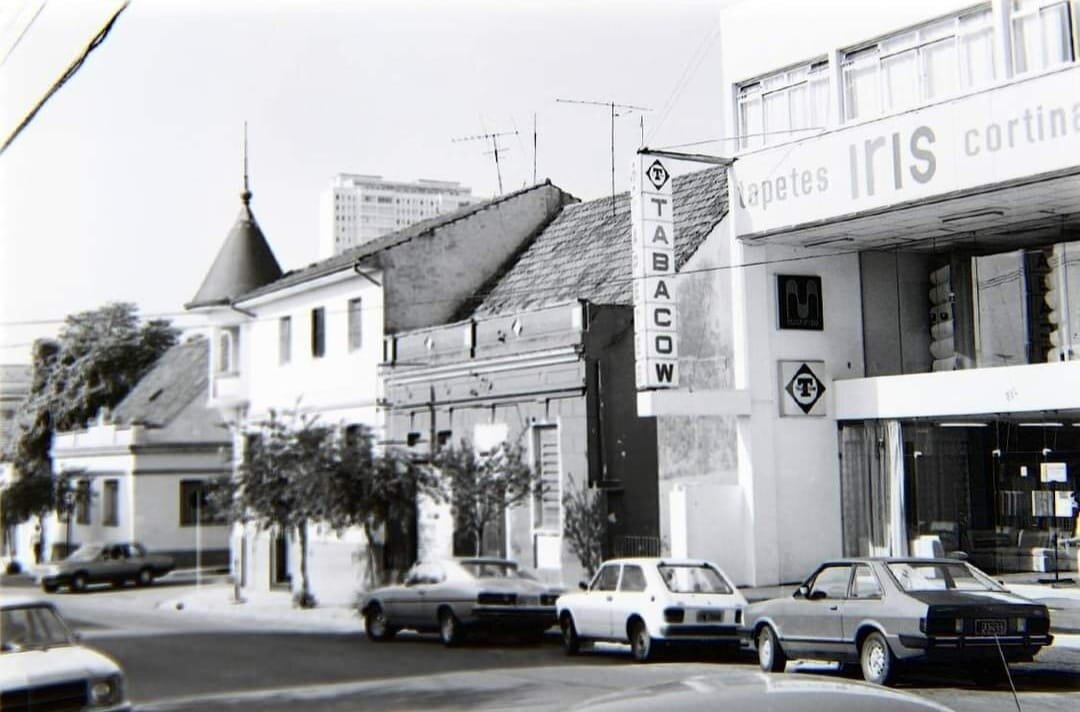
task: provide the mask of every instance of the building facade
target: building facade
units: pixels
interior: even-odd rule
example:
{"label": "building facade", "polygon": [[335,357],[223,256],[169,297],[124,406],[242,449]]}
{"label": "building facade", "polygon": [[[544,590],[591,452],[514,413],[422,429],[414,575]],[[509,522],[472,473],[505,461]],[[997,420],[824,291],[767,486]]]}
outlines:
{"label": "building facade", "polygon": [[[673,552],[715,558],[742,583],[763,585],[800,580],[823,558],[845,554],[953,553],[994,572],[1077,570],[1076,513],[1068,495],[1080,487],[1080,78],[1076,1],[997,1],[978,4],[955,2],[825,5],[794,2],[746,3],[725,8],[721,37],[726,134],[736,138],[728,184],[731,213],[678,276],[680,388],[641,392],[638,414],[658,416],[662,514]],[[718,367],[695,370],[706,359]]]}
{"label": "building facade", "polygon": [[386,180],[380,176],[341,173],[334,178],[330,186],[320,197],[320,218],[319,257],[326,258],[426,219],[459,210],[484,200],[471,195],[471,189],[456,182],[422,179],[412,182]]}
{"label": "building facade", "polygon": [[[31,387],[32,369],[29,365],[19,364],[0,364],[0,490],[10,484],[16,472],[10,463],[5,461],[5,454],[16,435],[16,419],[19,408],[30,392]],[[20,565],[34,562],[31,550],[34,524],[18,526],[0,531],[0,561],[5,565],[11,560],[19,561]]]}

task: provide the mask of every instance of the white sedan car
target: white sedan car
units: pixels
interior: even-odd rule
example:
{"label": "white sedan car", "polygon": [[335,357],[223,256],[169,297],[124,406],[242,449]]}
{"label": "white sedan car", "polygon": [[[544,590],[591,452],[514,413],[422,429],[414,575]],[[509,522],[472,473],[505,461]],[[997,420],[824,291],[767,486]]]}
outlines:
{"label": "white sedan car", "polygon": [[582,582],[582,591],[562,595],[557,599],[556,607],[564,649],[570,655],[577,653],[583,641],[609,641],[630,643],[634,659],[641,662],[651,659],[662,646],[680,644],[716,644],[737,649],[739,645],[739,629],[747,602],[719,567],[707,561],[663,558],[629,558],[605,561],[588,585]]}

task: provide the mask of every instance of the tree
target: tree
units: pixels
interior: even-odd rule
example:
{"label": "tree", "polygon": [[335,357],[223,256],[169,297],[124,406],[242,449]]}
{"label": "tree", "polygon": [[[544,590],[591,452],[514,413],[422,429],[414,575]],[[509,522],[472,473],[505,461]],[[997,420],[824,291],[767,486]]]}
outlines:
{"label": "tree", "polygon": [[51,445],[54,432],[80,428],[97,416],[101,408],[114,408],[163,354],[177,342],[179,332],[165,320],[152,320],[140,325],[135,305],[128,303],[110,303],[98,309],[69,315],[55,340],[41,339],[34,343],[31,388],[26,400],[19,409],[15,436],[5,456],[14,466],[24,484],[18,496],[22,503],[17,511],[43,514],[55,508],[54,486],[33,478],[52,479]]}
{"label": "tree", "polygon": [[458,525],[470,534],[474,544],[474,553],[478,556],[482,554],[485,531],[507,510],[530,496],[541,492],[542,482],[525,461],[523,448],[519,445],[504,442],[487,452],[479,452],[463,439],[460,448],[449,447],[435,456],[435,464],[441,470]]}
{"label": "tree", "polygon": [[608,519],[604,499],[599,491],[585,488],[578,488],[570,476],[567,490],[563,497],[564,513],[564,535],[571,550],[578,558],[590,577],[594,574],[603,559],[603,547]]}

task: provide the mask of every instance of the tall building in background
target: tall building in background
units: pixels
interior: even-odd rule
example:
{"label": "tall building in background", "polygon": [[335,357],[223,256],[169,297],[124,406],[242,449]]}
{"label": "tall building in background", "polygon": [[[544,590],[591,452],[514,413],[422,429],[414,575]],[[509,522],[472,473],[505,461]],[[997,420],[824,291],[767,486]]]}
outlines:
{"label": "tall building in background", "polygon": [[466,207],[483,200],[471,195],[471,189],[456,182],[421,179],[415,182],[388,181],[379,176],[341,173],[337,175],[328,189],[322,194],[320,202],[320,234],[319,257],[325,258],[425,219]]}

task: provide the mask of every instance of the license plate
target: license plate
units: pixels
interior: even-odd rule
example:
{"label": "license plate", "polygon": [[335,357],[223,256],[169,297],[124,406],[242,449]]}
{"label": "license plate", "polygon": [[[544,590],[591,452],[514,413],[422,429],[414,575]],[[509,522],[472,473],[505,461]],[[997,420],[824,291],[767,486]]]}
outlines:
{"label": "license plate", "polygon": [[702,611],[698,613],[698,622],[722,622],[724,618],[723,611]]}
{"label": "license plate", "polygon": [[975,620],[975,633],[978,635],[1002,635],[1006,633],[1006,620],[994,619],[996,620]]}

